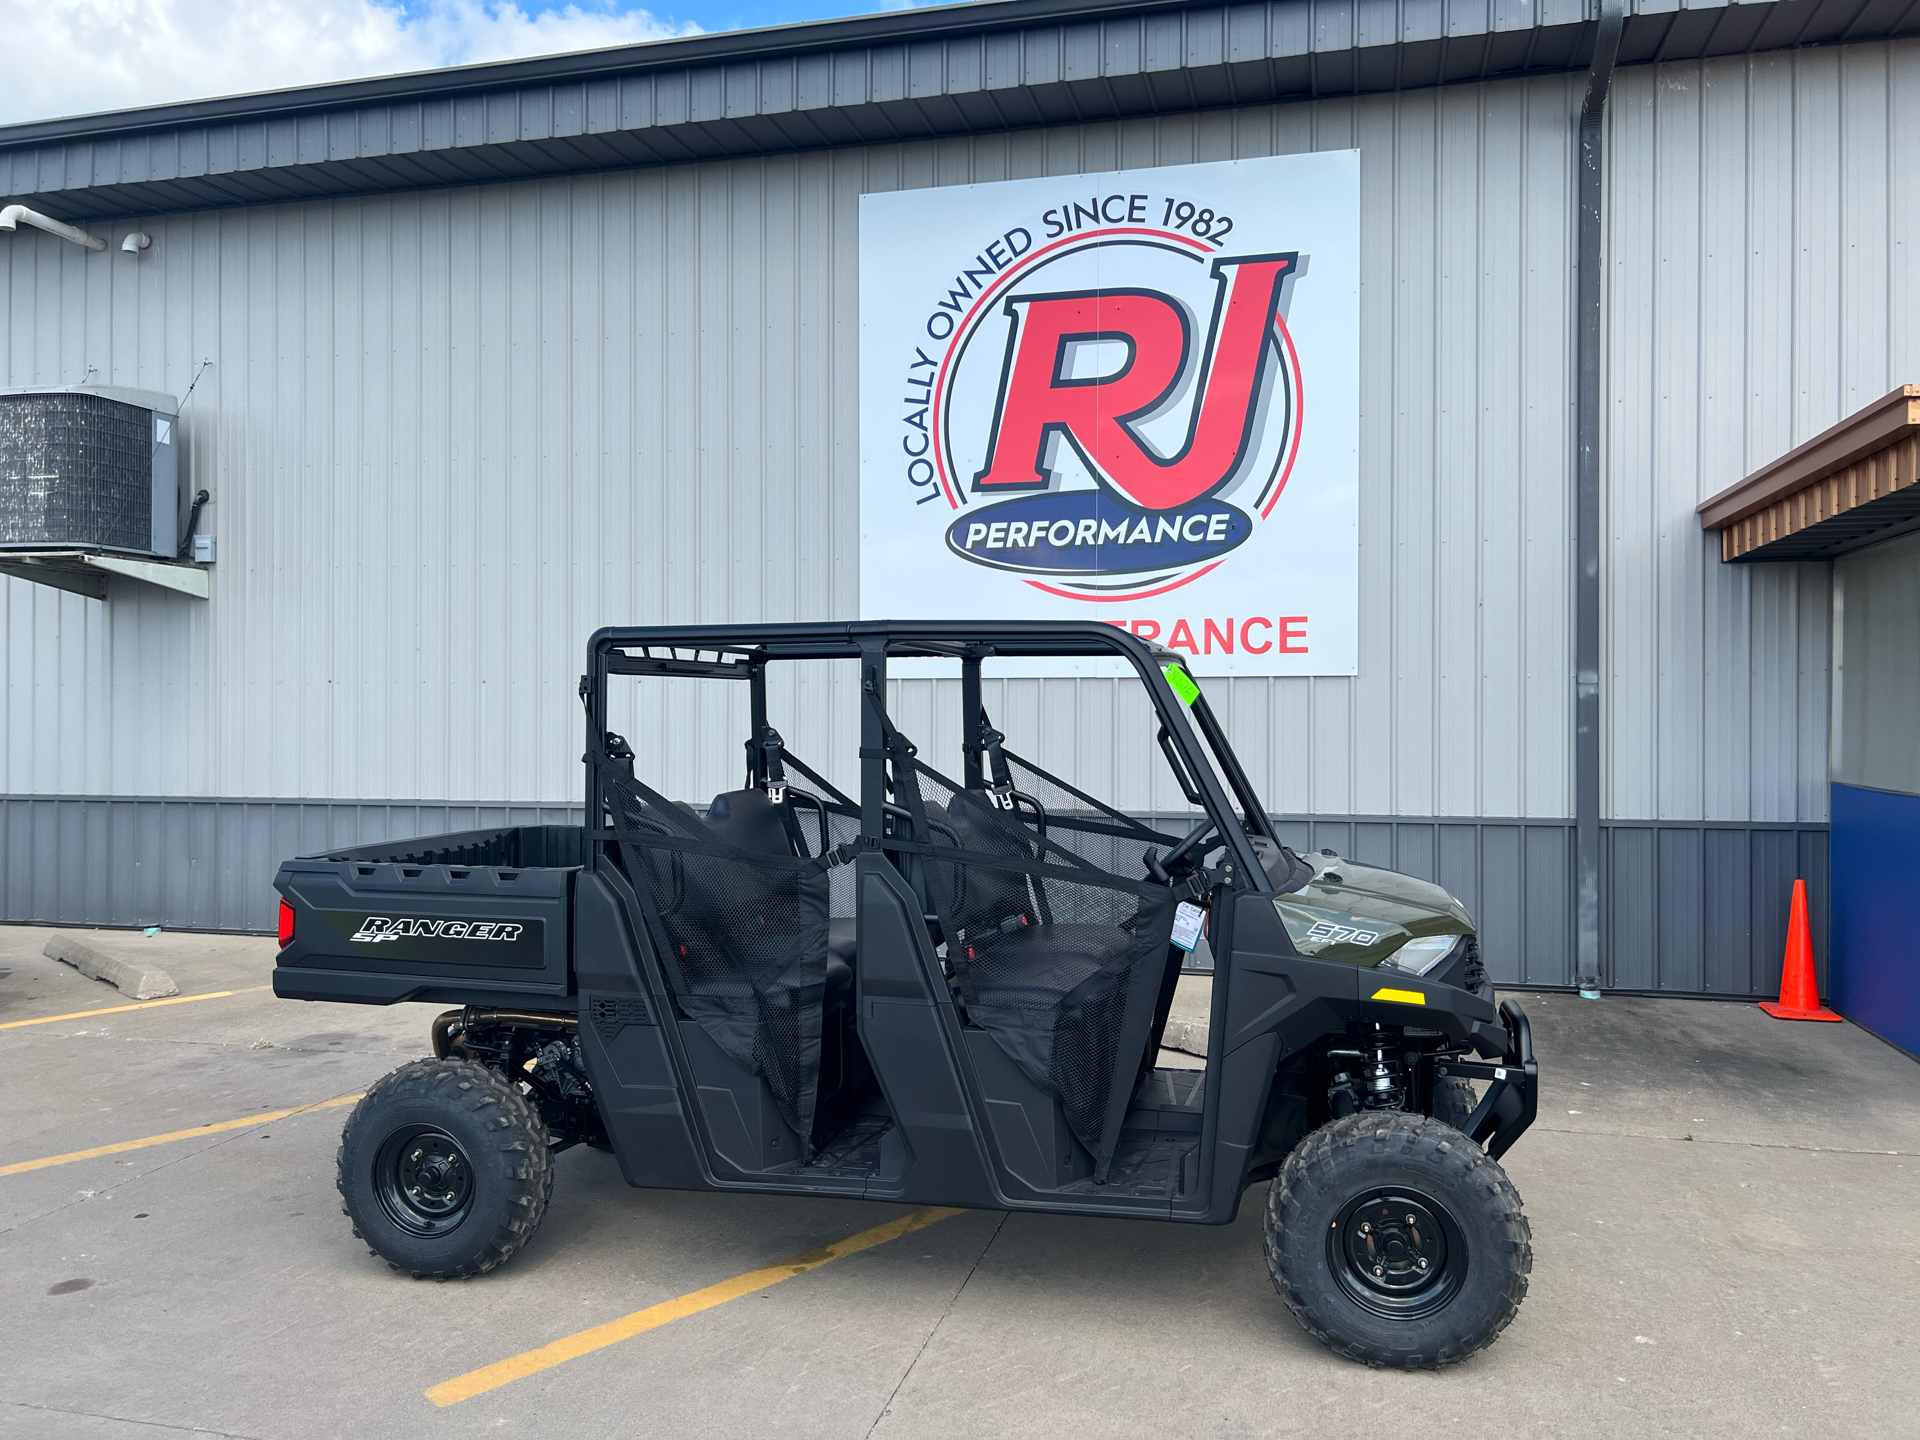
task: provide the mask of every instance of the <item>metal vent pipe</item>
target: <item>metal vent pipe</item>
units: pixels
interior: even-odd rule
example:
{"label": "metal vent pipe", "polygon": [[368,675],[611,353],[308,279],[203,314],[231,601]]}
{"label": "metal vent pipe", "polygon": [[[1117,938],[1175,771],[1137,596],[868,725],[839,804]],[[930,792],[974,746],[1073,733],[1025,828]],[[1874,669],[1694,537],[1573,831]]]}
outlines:
{"label": "metal vent pipe", "polygon": [[13,204],[0,209],[0,231],[15,232],[19,223],[24,222],[32,226],[93,251],[104,251],[106,242],[84,230],[52,218],[21,204]]}

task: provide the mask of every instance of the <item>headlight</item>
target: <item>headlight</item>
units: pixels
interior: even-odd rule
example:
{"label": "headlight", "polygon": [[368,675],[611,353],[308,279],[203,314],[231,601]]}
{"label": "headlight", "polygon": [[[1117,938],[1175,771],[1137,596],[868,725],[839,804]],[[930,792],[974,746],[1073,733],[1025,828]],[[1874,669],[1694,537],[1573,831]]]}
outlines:
{"label": "headlight", "polygon": [[1463,937],[1456,935],[1421,937],[1411,939],[1381,963],[1382,967],[1391,967],[1413,975],[1424,976],[1438,967],[1451,956]]}

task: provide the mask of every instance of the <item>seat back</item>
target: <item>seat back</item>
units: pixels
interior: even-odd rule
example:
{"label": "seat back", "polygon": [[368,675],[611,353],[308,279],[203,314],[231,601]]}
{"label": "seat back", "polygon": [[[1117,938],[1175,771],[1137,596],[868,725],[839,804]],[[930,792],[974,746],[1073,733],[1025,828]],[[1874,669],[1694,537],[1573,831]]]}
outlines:
{"label": "seat back", "polygon": [[715,795],[705,818],[706,823],[721,839],[742,849],[762,853],[792,856],[796,853],[783,807],[775,804],[764,792],[756,789],[744,789]]}
{"label": "seat back", "polygon": [[683,1015],[699,1024],[732,1063],[765,1079],[783,1122],[800,1137],[812,1135],[818,1092],[827,965],[829,885],[824,864],[795,857],[784,841],[779,816],[756,816],[751,791],[723,797],[718,824],[710,824],[632,778],[616,776],[608,785],[608,808],[646,929]]}

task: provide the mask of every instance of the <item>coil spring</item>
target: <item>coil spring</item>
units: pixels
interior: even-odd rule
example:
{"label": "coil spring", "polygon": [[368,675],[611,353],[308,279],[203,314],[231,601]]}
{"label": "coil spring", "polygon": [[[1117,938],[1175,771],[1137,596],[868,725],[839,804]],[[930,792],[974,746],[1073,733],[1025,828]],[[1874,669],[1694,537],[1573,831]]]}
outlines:
{"label": "coil spring", "polygon": [[1396,1055],[1383,1047],[1376,1050],[1373,1060],[1363,1068],[1361,1076],[1361,1102],[1368,1110],[1399,1110],[1405,1108],[1406,1095],[1401,1064]]}

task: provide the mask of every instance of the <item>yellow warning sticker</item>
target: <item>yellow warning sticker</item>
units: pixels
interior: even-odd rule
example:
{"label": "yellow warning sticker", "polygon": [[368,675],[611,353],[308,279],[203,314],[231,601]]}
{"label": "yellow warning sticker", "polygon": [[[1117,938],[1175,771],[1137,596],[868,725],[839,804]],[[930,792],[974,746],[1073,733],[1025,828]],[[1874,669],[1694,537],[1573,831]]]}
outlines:
{"label": "yellow warning sticker", "polygon": [[1401,989],[1383,987],[1375,991],[1370,999],[1418,1005],[1424,1005],[1425,997],[1423,992]]}

